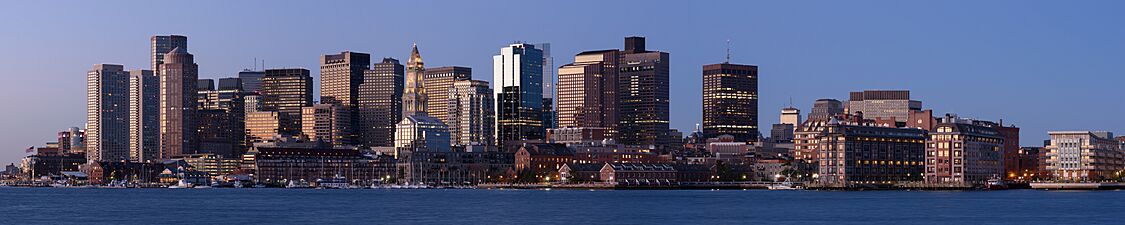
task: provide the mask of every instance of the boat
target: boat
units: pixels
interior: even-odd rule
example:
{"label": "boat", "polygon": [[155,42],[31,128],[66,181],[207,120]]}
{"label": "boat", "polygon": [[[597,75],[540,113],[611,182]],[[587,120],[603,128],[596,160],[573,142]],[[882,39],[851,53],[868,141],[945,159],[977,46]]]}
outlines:
{"label": "boat", "polygon": [[335,177],[324,179],[317,179],[316,184],[317,189],[348,189],[349,187],[347,179],[344,177],[339,175],[333,176]]}
{"label": "boat", "polygon": [[993,176],[992,178],[988,180],[985,184],[985,189],[990,190],[1004,190],[1008,189],[1008,184],[1001,179],[997,176]]}
{"label": "boat", "polygon": [[776,184],[772,184],[766,187],[770,190],[799,190],[804,189],[804,188],[791,182],[784,182]]}
{"label": "boat", "polygon": [[312,188],[307,181],[301,180],[291,180],[287,183],[286,188],[291,188],[295,189],[300,188]]}
{"label": "boat", "polygon": [[188,188],[192,188],[192,184],[189,183],[184,181],[182,178],[181,181],[180,179],[176,185],[173,185],[167,187],[170,189],[177,189]]}

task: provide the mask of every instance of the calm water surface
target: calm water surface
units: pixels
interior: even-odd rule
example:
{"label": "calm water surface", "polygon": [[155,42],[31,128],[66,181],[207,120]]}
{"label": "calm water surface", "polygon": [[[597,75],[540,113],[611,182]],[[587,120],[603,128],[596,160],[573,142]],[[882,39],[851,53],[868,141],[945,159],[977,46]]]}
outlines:
{"label": "calm water surface", "polygon": [[853,192],[833,191],[697,190],[344,190],[238,189],[71,189],[49,188],[0,188],[0,224],[1125,224],[1125,191],[1038,191],[1034,190],[942,192],[914,191],[875,191]]}

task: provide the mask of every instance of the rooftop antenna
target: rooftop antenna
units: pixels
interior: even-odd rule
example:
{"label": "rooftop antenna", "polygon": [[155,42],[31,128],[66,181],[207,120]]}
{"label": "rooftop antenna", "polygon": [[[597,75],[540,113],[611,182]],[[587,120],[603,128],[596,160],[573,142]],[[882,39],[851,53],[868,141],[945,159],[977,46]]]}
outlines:
{"label": "rooftop antenna", "polygon": [[730,63],[731,54],[730,50],[731,48],[731,43],[730,39],[727,39],[727,43],[726,54],[725,63]]}
{"label": "rooftop antenna", "polygon": [[793,99],[791,96],[789,99],[789,104],[790,108],[794,108],[793,105]]}
{"label": "rooftop antenna", "polygon": [[258,61],[256,57],[255,56],[253,66],[253,70],[256,71],[258,70]]}

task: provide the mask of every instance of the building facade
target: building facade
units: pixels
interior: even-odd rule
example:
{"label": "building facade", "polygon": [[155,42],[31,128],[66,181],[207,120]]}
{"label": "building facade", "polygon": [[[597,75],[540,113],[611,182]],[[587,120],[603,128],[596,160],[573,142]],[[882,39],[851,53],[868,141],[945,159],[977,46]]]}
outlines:
{"label": "building facade", "polygon": [[432,117],[421,115],[405,116],[402,121],[396,125],[395,140],[395,147],[398,152],[408,151],[413,152],[423,152],[427,151],[440,152],[447,152],[451,150],[450,135],[447,125]]}
{"label": "building facade", "polygon": [[198,66],[194,62],[194,56],[182,48],[176,48],[164,55],[164,61],[159,65],[160,87],[160,122],[159,126],[160,132],[160,159],[170,159],[185,154],[190,154],[199,148],[198,136],[196,134],[197,124],[197,102],[196,83],[198,79]]}
{"label": "building facade", "polygon": [[619,65],[618,82],[619,115],[618,136],[619,143],[627,145],[651,145],[662,149],[667,147],[669,140],[669,122],[670,118],[669,107],[670,88],[669,83],[670,72],[669,68],[670,62],[669,53],[665,52],[646,50],[644,37],[626,37],[624,49],[621,53],[618,61]]}
{"label": "building facade", "polygon": [[861,112],[864,118],[879,119],[888,119],[897,122],[906,122],[911,111],[921,110],[922,102],[910,99],[910,92],[907,90],[866,90],[859,92],[851,92],[849,101],[845,105],[845,109],[848,114],[854,115]]}
{"label": "building facade", "polygon": [[150,57],[151,67],[149,68],[156,73],[160,73],[159,65],[164,63],[165,54],[177,48],[187,51],[187,37],[179,35],[170,35],[166,36],[152,36],[150,39]]}
{"label": "building facade", "polygon": [[262,79],[261,98],[262,111],[267,111],[278,112],[281,119],[284,123],[279,131],[280,134],[289,135],[296,135],[300,134],[301,128],[301,111],[303,107],[313,106],[313,79],[309,74],[309,70],[305,69],[296,68],[294,69],[267,69]]}
{"label": "building facade", "polygon": [[1110,179],[1125,167],[1125,157],[1120,148],[1120,142],[1113,139],[1112,134],[1107,132],[1098,133],[1087,131],[1050,131],[1050,145],[1046,147],[1046,170],[1056,181],[1101,181]]}
{"label": "building facade", "polygon": [[619,121],[618,108],[618,70],[619,50],[609,50],[589,51],[576,54],[574,63],[561,66],[558,70],[559,81],[556,92],[557,98],[557,123],[559,128],[587,128],[604,130],[606,137],[611,138],[615,137]]}
{"label": "building facade", "polygon": [[496,137],[498,146],[506,146],[506,142],[512,141],[535,140],[541,140],[545,138],[545,131],[542,121],[543,106],[542,101],[542,50],[538,49],[533,45],[527,44],[513,44],[500,50],[500,54],[493,56],[494,68],[493,87],[496,103]]}
{"label": "building facade", "polygon": [[159,159],[159,136],[160,132],[159,125],[160,118],[159,113],[160,108],[159,95],[159,87],[160,78],[154,74],[152,70],[130,70],[129,91],[129,154],[131,160],[141,162],[155,160]]}
{"label": "building facade", "polygon": [[946,117],[936,128],[935,132],[929,134],[926,151],[926,181],[932,183],[949,183],[969,185],[982,185],[992,178],[999,178],[1004,176],[1004,138],[996,129],[995,123],[962,119],[954,117]]}
{"label": "building facade", "polygon": [[[736,141],[743,142],[757,141],[759,133],[757,121],[758,110],[757,71],[757,66],[720,63],[720,64],[703,65],[703,121],[703,132],[709,138],[717,137],[721,135],[732,135]],[[787,115],[783,113],[783,118]]]}
{"label": "building facade", "polygon": [[448,113],[446,113],[446,123],[449,127],[451,135],[451,143],[455,146],[471,146],[475,145],[494,146],[495,122],[495,104],[490,86],[487,81],[471,80],[455,82],[449,93]]}
{"label": "building facade", "polygon": [[238,72],[238,78],[240,79],[242,88],[244,91],[252,93],[257,93],[261,90],[262,86],[262,79],[265,75],[264,71],[245,70]]}
{"label": "building facade", "polygon": [[808,116],[808,119],[824,119],[826,120],[836,115],[843,114],[844,110],[843,103],[838,100],[834,99],[819,99],[815,101],[811,111]]}
{"label": "building facade", "polygon": [[375,63],[371,70],[364,71],[364,83],[360,85],[360,90],[358,110],[362,126],[360,130],[364,147],[389,147],[394,146],[394,139],[395,125],[402,120],[402,103],[404,88],[404,78],[405,68],[398,60],[391,58],[385,58],[379,63]]}
{"label": "building facade", "polygon": [[302,129],[302,135],[313,141],[317,141],[331,144],[333,146],[343,146],[352,145],[353,141],[350,126],[352,121],[351,114],[345,106],[329,104],[318,104],[311,106],[302,108],[302,117],[301,121]]}
{"label": "building facade", "polygon": [[831,118],[823,127],[824,133],[817,139],[818,151],[818,167],[817,180],[821,185],[833,187],[858,187],[871,186],[880,187],[891,186],[897,183],[922,181],[925,168],[926,135],[925,131],[917,129],[874,126],[874,124],[867,122],[842,122]]}
{"label": "building facade", "polygon": [[123,70],[123,66],[110,64],[97,64],[87,74],[87,125],[86,129],[87,145],[87,158],[91,161],[104,161],[129,160],[129,85],[130,77],[129,73]]}
{"label": "building facade", "polygon": [[436,118],[448,124],[449,112],[453,109],[451,105],[451,92],[454,88],[454,82],[471,80],[472,68],[455,66],[445,66],[447,67],[426,68],[423,73],[424,75],[422,79],[424,91],[427,99],[426,106],[426,111],[429,116]]}

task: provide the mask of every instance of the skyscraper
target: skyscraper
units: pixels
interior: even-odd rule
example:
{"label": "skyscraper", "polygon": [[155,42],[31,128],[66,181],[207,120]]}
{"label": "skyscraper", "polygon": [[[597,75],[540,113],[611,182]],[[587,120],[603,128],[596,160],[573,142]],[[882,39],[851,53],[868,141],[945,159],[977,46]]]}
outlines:
{"label": "skyscraper", "polygon": [[800,110],[796,108],[792,107],[787,107],[782,109],[780,119],[780,124],[789,124],[795,126],[793,127],[799,126],[802,121]]}
{"label": "skyscraper", "polygon": [[654,146],[658,148],[663,148],[667,146],[670,119],[669,106],[670,89],[669,84],[669,53],[657,51],[646,50],[644,37],[625,37],[625,49],[621,53],[619,61],[618,87],[619,111],[619,143],[627,145],[635,145]]}
{"label": "skyscraper", "polygon": [[423,87],[425,90],[427,102],[427,112],[429,116],[439,119],[448,124],[447,115],[452,109],[450,103],[451,91],[454,87],[454,82],[470,80],[472,72],[471,68],[455,66],[445,66],[447,67],[428,68],[424,70]]}
{"label": "skyscraper", "polygon": [[[494,66],[494,93],[497,106],[496,115],[497,126],[496,131],[497,145],[503,149],[507,141],[535,140],[542,140],[545,136],[545,130],[542,123],[542,66],[542,51],[533,45],[527,44],[513,44],[501,49],[500,54],[493,56]],[[515,149],[504,149],[510,151]]]}
{"label": "skyscraper", "polygon": [[168,159],[186,154],[190,154],[199,147],[196,132],[197,127],[196,120],[197,101],[196,84],[198,77],[198,67],[194,62],[194,57],[183,48],[176,48],[165,54],[162,64],[159,64],[160,88],[160,159]]}
{"label": "skyscraper", "polygon": [[371,70],[365,71],[363,84],[360,85],[359,104],[358,109],[362,126],[360,130],[364,147],[389,147],[394,146],[395,125],[402,120],[402,101],[404,85],[404,66],[398,60],[391,58],[384,58],[382,62],[374,64]]}
{"label": "skyscraper", "polygon": [[200,154],[204,153],[222,155],[228,157],[235,157],[247,151],[245,140],[246,135],[245,124],[245,102],[243,97],[245,93],[240,89],[241,81],[237,78],[221,78],[219,84],[220,88],[199,86],[198,97],[199,123],[198,134],[201,147],[195,152]]}
{"label": "skyscraper", "polygon": [[[758,90],[757,86],[758,74],[758,66],[726,63],[703,65],[703,131],[706,137],[711,138],[723,135],[731,135],[739,142],[756,141],[759,133],[758,124]],[[795,126],[796,121],[789,121]]]}
{"label": "skyscraper", "polygon": [[427,113],[427,100],[428,96],[426,93],[424,78],[424,64],[415,43],[412,47],[412,52],[406,66],[405,84],[402,102],[403,109],[402,113],[403,117]]}
{"label": "skyscraper", "polygon": [[262,84],[261,80],[265,75],[264,71],[243,70],[238,73],[238,78],[241,80],[243,89],[244,91],[249,92],[256,93],[260,91]]}
{"label": "skyscraper", "polygon": [[542,83],[543,87],[543,107],[544,111],[542,115],[543,125],[545,129],[557,128],[558,124],[558,114],[557,107],[555,103],[558,99],[556,91],[557,80],[556,71],[551,53],[550,43],[539,43],[533,45],[543,51],[543,70],[542,75],[543,79]]}
{"label": "skyscraper", "polygon": [[106,161],[129,160],[129,74],[123,70],[123,66],[110,64],[96,64],[87,75],[87,125],[86,129],[87,143],[87,161]]}
{"label": "skyscraper", "polygon": [[301,130],[301,108],[313,105],[313,79],[309,74],[309,70],[301,68],[294,68],[292,69],[267,69],[262,79],[261,100],[262,110],[278,112],[283,122],[280,129],[280,134],[289,135],[298,135]]}
{"label": "skyscraper", "polygon": [[187,52],[187,37],[178,35],[170,35],[168,36],[152,36],[150,39],[151,58],[150,59],[151,65],[150,69],[159,75],[159,65],[163,63],[165,58],[164,55],[174,49],[179,48]]}
{"label": "skyscraper", "polygon": [[360,53],[345,51],[339,54],[329,55],[323,55],[320,61],[321,77],[320,81],[321,95],[320,102],[327,104],[336,104],[351,107],[355,106],[357,102],[359,84],[362,84],[364,70],[369,69],[370,61],[370,55],[365,53]]}
{"label": "skyscraper", "polygon": [[576,55],[574,63],[563,65],[558,69],[559,79],[557,89],[557,96],[558,128],[598,128],[605,131],[606,138],[616,139],[618,123],[618,70],[619,49],[608,50],[586,51]]}
{"label": "skyscraper", "polygon": [[455,82],[449,94],[449,106],[446,120],[451,134],[451,144],[457,146],[468,146],[475,145],[494,146],[495,123],[494,100],[488,81],[470,80]]}
{"label": "skyscraper", "polygon": [[845,109],[848,114],[855,114],[861,111],[864,118],[893,120],[897,122],[907,122],[911,111],[921,110],[922,102],[910,99],[910,91],[906,90],[866,90],[859,92],[851,92],[849,101],[845,105]]}
{"label": "skyscraper", "polygon": [[826,120],[830,118],[835,115],[843,114],[844,110],[843,104],[839,100],[833,99],[819,99],[815,101],[815,102],[809,115],[808,114],[808,119],[822,119]]}
{"label": "skyscraper", "polygon": [[152,70],[132,70],[130,73],[129,127],[130,137],[129,147],[131,160],[145,162],[159,159],[159,136],[160,132],[159,125],[160,99],[159,86],[160,78],[154,74]]}

